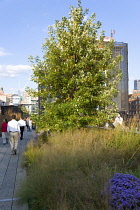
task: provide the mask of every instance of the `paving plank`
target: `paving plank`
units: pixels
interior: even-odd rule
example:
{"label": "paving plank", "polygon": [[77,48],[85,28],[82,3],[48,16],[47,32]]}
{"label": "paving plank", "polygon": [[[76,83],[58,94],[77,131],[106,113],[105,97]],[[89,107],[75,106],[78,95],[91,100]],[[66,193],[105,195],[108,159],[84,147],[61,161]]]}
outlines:
{"label": "paving plank", "polygon": [[[0,201],[0,210],[11,210],[12,202],[13,201]],[[17,210],[18,210],[18,209],[17,208]]]}
{"label": "paving plank", "polygon": [[4,145],[2,144],[2,140],[0,137],[0,210],[27,210],[29,209],[27,204],[22,206],[19,202],[19,198],[16,197],[17,191],[19,190],[21,181],[25,179],[26,175],[26,172],[21,166],[23,156],[23,152],[25,151],[27,144],[30,140],[30,139],[34,139],[35,135],[35,132],[29,132],[25,131],[24,134],[24,138],[23,140],[19,140],[19,142],[17,150],[17,155],[11,155],[10,145],[8,144]]}

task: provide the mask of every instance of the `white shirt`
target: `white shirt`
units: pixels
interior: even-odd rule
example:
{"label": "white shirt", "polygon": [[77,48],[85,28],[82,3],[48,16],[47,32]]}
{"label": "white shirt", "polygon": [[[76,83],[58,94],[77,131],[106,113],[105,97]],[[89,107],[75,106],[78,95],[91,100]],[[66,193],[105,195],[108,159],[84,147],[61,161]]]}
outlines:
{"label": "white shirt", "polygon": [[29,126],[32,126],[32,120],[27,121],[29,122]]}
{"label": "white shirt", "polygon": [[115,118],[115,122],[112,124],[116,127],[118,125],[122,125],[123,121],[123,118],[119,116]]}
{"label": "white shirt", "polygon": [[14,119],[12,119],[12,120],[8,122],[7,131],[10,132],[17,132],[17,130],[20,134],[20,128],[18,122]]}
{"label": "white shirt", "polygon": [[21,119],[21,120],[18,121],[19,126],[26,126],[26,122],[25,121]]}

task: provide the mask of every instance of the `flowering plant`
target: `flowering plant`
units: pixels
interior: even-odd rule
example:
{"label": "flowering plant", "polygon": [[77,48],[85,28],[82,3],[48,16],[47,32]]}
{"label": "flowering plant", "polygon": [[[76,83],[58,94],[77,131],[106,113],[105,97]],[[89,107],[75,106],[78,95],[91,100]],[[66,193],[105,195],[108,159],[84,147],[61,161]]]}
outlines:
{"label": "flowering plant", "polygon": [[108,192],[109,194],[109,202],[110,210],[129,210],[133,209],[136,210],[140,210],[140,179],[134,176],[129,174],[115,173],[113,177],[114,178],[111,178],[107,184],[107,185],[104,192]]}

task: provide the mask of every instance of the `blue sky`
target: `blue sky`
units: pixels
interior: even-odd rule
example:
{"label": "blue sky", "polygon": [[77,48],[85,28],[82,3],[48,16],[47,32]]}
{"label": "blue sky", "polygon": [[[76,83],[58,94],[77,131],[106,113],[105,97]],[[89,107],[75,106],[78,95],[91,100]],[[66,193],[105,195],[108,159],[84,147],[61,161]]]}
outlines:
{"label": "blue sky", "polygon": [[[47,35],[48,26],[54,24],[55,20],[61,20],[62,16],[68,17],[69,9],[69,5],[77,6],[77,0],[0,0],[0,87],[3,87],[5,93],[18,93],[19,90],[22,91],[28,86],[35,88],[37,85],[30,81],[32,71],[30,67],[31,64],[28,59],[29,55],[36,56],[34,55],[42,56],[42,49],[41,45],[44,43],[44,39]],[[139,70],[140,66],[139,62],[140,60],[139,56],[140,52],[139,48],[140,42],[139,43],[140,21],[140,0],[116,0],[118,1],[110,0],[82,0],[83,9],[88,8],[89,10],[89,17],[92,13],[96,13],[96,20],[102,22],[102,30],[104,30],[106,36],[110,36],[111,30],[115,30],[116,34],[114,35],[115,41],[128,43],[128,59],[129,81],[129,92],[131,93],[133,89],[133,84],[135,79],[140,79]]]}

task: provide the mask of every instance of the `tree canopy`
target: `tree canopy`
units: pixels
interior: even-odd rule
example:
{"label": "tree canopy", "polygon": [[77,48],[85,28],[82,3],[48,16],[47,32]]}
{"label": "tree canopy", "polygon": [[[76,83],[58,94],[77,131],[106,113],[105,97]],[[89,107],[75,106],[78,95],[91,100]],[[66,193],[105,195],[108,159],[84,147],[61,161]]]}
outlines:
{"label": "tree canopy", "polygon": [[58,130],[62,130],[69,127],[79,127],[87,125],[93,125],[101,123],[104,119],[106,121],[109,115],[107,114],[116,106],[112,99],[117,95],[118,91],[116,87],[118,82],[121,78],[121,71],[117,66],[121,60],[120,56],[113,57],[114,41],[105,42],[104,40],[105,36],[104,31],[99,32],[99,28],[101,31],[101,22],[96,20],[96,14],[94,13],[88,18],[88,9],[83,10],[80,0],[78,0],[77,7],[70,6],[70,12],[68,17],[63,17],[60,21],[56,20],[54,25],[49,27],[48,38],[45,38],[43,46],[43,58],[35,57],[30,57],[33,71],[32,80],[38,84],[38,91],[34,92],[34,95],[39,96],[41,103],[44,108],[43,112],[38,116],[40,120],[37,121],[40,128],[45,128]]}

